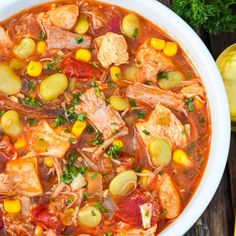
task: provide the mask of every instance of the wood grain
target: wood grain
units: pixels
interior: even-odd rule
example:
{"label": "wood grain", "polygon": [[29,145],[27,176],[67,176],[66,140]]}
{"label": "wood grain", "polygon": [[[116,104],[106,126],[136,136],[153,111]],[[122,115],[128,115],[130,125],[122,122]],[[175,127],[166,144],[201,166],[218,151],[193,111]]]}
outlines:
{"label": "wood grain", "polygon": [[[234,220],[236,204],[236,133],[232,133],[231,138],[231,142],[228,162],[222,179],[220,185],[211,202],[203,214],[200,218],[195,224],[184,236],[229,236],[234,234],[234,228],[235,220]],[[218,35],[210,35],[202,30],[197,30],[197,32],[206,45],[213,56],[216,59],[223,50],[230,45],[236,42],[236,31],[232,33],[222,33]],[[164,4],[169,7],[171,6],[171,1],[165,0],[159,0]]]}

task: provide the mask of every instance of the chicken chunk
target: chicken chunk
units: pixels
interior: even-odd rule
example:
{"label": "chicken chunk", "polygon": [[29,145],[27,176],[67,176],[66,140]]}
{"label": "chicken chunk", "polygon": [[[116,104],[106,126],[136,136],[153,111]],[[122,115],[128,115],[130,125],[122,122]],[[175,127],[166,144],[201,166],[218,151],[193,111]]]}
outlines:
{"label": "chicken chunk", "polygon": [[7,32],[4,28],[0,26],[0,57],[5,56],[7,56],[8,55],[10,50],[13,45],[13,43]]}
{"label": "chicken chunk", "polygon": [[24,195],[30,197],[42,195],[43,191],[39,178],[38,173],[38,165],[36,156],[31,158],[19,158],[15,160],[12,160],[7,163],[6,169],[6,173],[1,174],[0,177],[1,184],[0,185],[0,194],[5,195],[13,195],[17,194]]}
{"label": "chicken chunk", "polygon": [[77,5],[73,4],[67,4],[69,5],[65,5],[57,7],[47,12],[45,12],[39,13],[37,17],[40,23],[44,25],[51,25],[51,24],[57,27],[67,30],[71,30],[74,26],[76,22],[79,15],[79,10]]}
{"label": "chicken chunk", "polygon": [[63,158],[70,146],[69,137],[71,137],[67,134],[63,132],[61,134],[57,134],[49,125],[46,121],[42,121],[38,126],[32,129],[32,133],[31,140],[32,146],[31,146],[33,149],[33,143],[37,140],[42,140],[46,142],[47,144],[47,151],[43,152],[38,153],[43,156],[48,156],[60,158]]}
{"label": "chicken chunk", "polygon": [[173,64],[172,60],[166,56],[161,52],[149,47],[147,43],[143,43],[138,50],[136,57],[137,64],[139,65],[139,71],[137,75],[136,82],[138,82],[142,83],[146,81],[151,81],[156,82],[157,80],[157,75],[159,72],[168,71],[172,69],[174,65]]}
{"label": "chicken chunk", "polygon": [[[84,35],[82,36],[79,34],[73,33],[54,26],[48,25],[44,25],[44,28],[46,32],[47,36],[47,43],[48,49],[74,49],[79,47],[82,48],[89,48],[91,43],[91,37],[89,36]],[[83,37],[83,42],[79,44],[76,42],[76,38],[78,38],[79,37]]]}
{"label": "chicken chunk", "polygon": [[131,98],[136,99],[154,106],[158,103],[160,103],[172,109],[179,111],[184,112],[184,103],[182,95],[177,94],[172,92],[173,91],[166,91],[162,90],[157,87],[150,86],[138,83],[137,84],[131,85],[127,87],[126,92],[126,96]]}
{"label": "chicken chunk", "polygon": [[103,93],[97,94],[95,89],[91,88],[86,91],[80,98],[81,98],[81,104],[75,108],[75,111],[85,113],[87,117],[96,128],[102,133],[105,140],[109,138],[121,130],[125,125],[125,123],[120,116],[118,112],[112,109],[110,105],[107,105],[105,101],[105,97]]}
{"label": "chicken chunk", "polygon": [[161,176],[161,178],[158,189],[160,203],[163,210],[165,210],[166,213],[165,218],[169,219],[173,219],[177,217],[180,213],[181,209],[181,200],[178,192],[176,188],[169,175],[167,174],[165,174]]}
{"label": "chicken chunk", "polygon": [[117,34],[110,32],[109,32],[104,35],[97,38],[95,40],[98,46],[98,59],[102,65],[102,66],[106,68],[113,64],[117,66],[127,63],[129,59],[129,55],[127,51],[128,47],[124,37],[125,36]]}
{"label": "chicken chunk", "polygon": [[203,87],[200,82],[201,81],[195,80],[191,80],[193,81],[186,81],[189,83],[185,85],[187,86],[184,86],[180,91],[180,93],[183,97],[188,98],[198,96],[203,99],[206,99],[205,95],[205,91]]}
{"label": "chicken chunk", "polygon": [[[178,118],[167,108],[159,104],[157,104],[154,110],[150,115],[149,119],[146,121],[141,121],[137,123],[135,125],[140,137],[147,147],[153,139],[157,138],[161,138],[165,139],[169,142],[172,147],[176,147],[175,146],[179,147],[183,146],[187,144],[187,137],[184,126],[182,124]],[[148,131],[151,135],[146,135],[143,131],[144,130]]]}
{"label": "chicken chunk", "polygon": [[67,30],[71,30],[74,26],[77,20],[79,14],[79,10],[77,5],[73,4],[69,4],[67,5],[61,6],[54,9],[50,11],[50,19],[53,25],[64,29]]}

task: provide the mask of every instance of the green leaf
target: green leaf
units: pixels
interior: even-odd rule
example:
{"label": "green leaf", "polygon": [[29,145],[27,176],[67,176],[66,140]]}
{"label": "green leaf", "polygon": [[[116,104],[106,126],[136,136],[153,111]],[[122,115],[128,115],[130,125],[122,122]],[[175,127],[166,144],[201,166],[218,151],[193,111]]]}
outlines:
{"label": "green leaf", "polygon": [[114,159],[117,159],[120,155],[123,149],[123,146],[113,145],[109,148],[108,152],[108,156]]}
{"label": "green leaf", "polygon": [[77,37],[76,36],[75,41],[78,43],[76,44],[81,44],[83,41],[83,37],[81,36]]}
{"label": "green leaf", "polygon": [[61,115],[58,115],[56,119],[55,120],[53,127],[54,128],[58,128],[60,126],[65,124],[66,123],[66,119]]}
{"label": "green leaf", "polygon": [[137,28],[135,28],[132,36],[133,36],[134,39],[136,39],[139,33],[139,29]]}
{"label": "green leaf", "polygon": [[73,105],[79,105],[81,101],[80,98],[82,94],[81,93],[77,93],[75,94],[74,94],[72,102]]}
{"label": "green leaf", "polygon": [[145,130],[141,131],[146,135],[149,136],[151,133],[149,131]]}
{"label": "green leaf", "polygon": [[26,97],[24,99],[24,104],[31,106],[37,107],[40,108],[43,106],[39,101],[34,98]]}
{"label": "green leaf", "polygon": [[47,35],[42,29],[40,32],[39,40],[41,41],[45,41],[47,39]]}
{"label": "green leaf", "polygon": [[77,120],[83,122],[85,121],[86,117],[87,116],[83,113],[79,113],[81,114],[78,114]]}
{"label": "green leaf", "polygon": [[188,98],[184,99],[184,101],[187,106],[189,111],[191,112],[195,110],[193,103],[194,102],[194,98],[190,97],[192,98]]}
{"label": "green leaf", "polygon": [[90,142],[92,143],[91,144],[95,146],[103,144],[104,140],[103,138],[103,134],[102,133],[98,131],[94,140]]}
{"label": "green leaf", "polygon": [[134,111],[135,113],[138,117],[139,118],[144,119],[146,115],[146,112],[140,109],[138,109]]}
{"label": "green leaf", "polygon": [[129,99],[129,102],[132,107],[137,107],[137,103],[135,99]]}
{"label": "green leaf", "polygon": [[28,120],[27,118],[27,123],[30,127],[35,126],[37,125],[39,121],[37,119],[33,118],[29,118]]}

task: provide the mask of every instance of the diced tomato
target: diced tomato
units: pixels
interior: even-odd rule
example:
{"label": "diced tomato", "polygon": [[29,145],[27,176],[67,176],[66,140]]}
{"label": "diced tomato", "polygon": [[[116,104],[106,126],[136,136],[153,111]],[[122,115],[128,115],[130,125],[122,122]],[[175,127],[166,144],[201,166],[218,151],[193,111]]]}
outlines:
{"label": "diced tomato", "polygon": [[154,225],[159,220],[160,214],[160,206],[157,200],[155,199],[150,195],[148,195],[140,190],[141,189],[136,189],[136,190],[122,201],[119,205],[119,209],[115,214],[118,219],[133,226],[142,227],[142,218],[140,208],[140,206],[146,203],[151,203],[153,204],[152,213],[151,224]]}
{"label": "diced tomato", "polygon": [[103,72],[102,70],[91,65],[85,62],[80,61],[70,58],[66,58],[62,63],[62,65],[64,72],[67,76],[72,76],[81,79],[87,79],[85,80],[91,79],[95,77],[99,79],[101,76]]}
{"label": "diced tomato", "polygon": [[16,155],[16,153],[15,149],[11,143],[9,138],[8,136],[4,136],[0,141],[0,172],[4,171],[4,170],[6,163]]}
{"label": "diced tomato", "polygon": [[121,14],[117,8],[113,8],[113,7],[108,11],[107,16],[108,21],[106,29],[107,29],[107,33],[108,32],[120,33],[120,29],[121,21],[122,17]]}
{"label": "diced tomato", "polygon": [[32,219],[34,222],[39,223],[45,226],[45,227],[53,229],[58,232],[62,232],[64,230],[64,226],[63,225],[57,217],[49,213],[48,206],[47,202],[42,204],[40,204],[33,209],[32,212]]}

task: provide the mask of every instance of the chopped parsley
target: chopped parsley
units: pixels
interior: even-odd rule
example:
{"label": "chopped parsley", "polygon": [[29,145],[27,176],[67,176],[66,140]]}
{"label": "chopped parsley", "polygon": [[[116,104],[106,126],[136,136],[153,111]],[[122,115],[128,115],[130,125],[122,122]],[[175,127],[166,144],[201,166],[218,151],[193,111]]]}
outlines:
{"label": "chopped parsley", "polygon": [[71,203],[75,200],[74,199],[70,197],[71,198],[67,198],[66,201],[66,203]]}
{"label": "chopped parsley", "polygon": [[133,36],[134,39],[136,39],[139,33],[139,29],[137,28],[135,28],[132,36]]}
{"label": "chopped parsley", "polygon": [[149,131],[145,130],[141,131],[146,135],[149,136],[151,133]]}
{"label": "chopped parsley", "polygon": [[36,86],[36,82],[34,81],[26,80],[28,93],[31,94],[34,90]]}
{"label": "chopped parsley", "polygon": [[192,152],[196,145],[195,143],[192,143],[188,146],[187,151],[188,153]]}
{"label": "chopped parsley", "polygon": [[83,195],[83,198],[86,200],[88,200],[90,196],[91,195],[87,192],[86,191]]}
{"label": "chopped parsley", "polygon": [[122,78],[122,74],[121,73],[117,73],[115,74],[116,78]]}
{"label": "chopped parsley", "polygon": [[142,171],[142,167],[138,166],[136,166],[134,170],[136,172],[140,173]]}
{"label": "chopped parsley", "polygon": [[184,101],[187,106],[189,111],[191,112],[195,110],[193,103],[194,102],[194,98],[192,97],[188,98],[185,98]]}
{"label": "chopped parsley", "polygon": [[78,155],[75,153],[74,153],[69,156],[68,161],[66,165],[66,169],[63,173],[61,177],[61,181],[66,184],[70,184],[73,180],[73,178],[77,176],[79,173],[84,174],[88,171],[88,168],[84,166],[77,167],[74,165],[76,160],[78,159]]}
{"label": "chopped parsley", "polygon": [[108,152],[108,156],[113,159],[117,159],[120,155],[123,149],[123,146],[113,145],[109,148]]}
{"label": "chopped parsley", "polygon": [[61,56],[59,56],[54,60],[50,61],[46,66],[46,69],[52,71],[50,70],[55,70],[59,69],[58,66],[58,65],[60,62]]}
{"label": "chopped parsley", "polygon": [[86,115],[83,113],[79,113],[81,114],[78,114],[77,120],[83,122],[85,121]]}
{"label": "chopped parsley", "polygon": [[187,78],[192,78],[193,76],[191,72],[188,72],[186,75]]}
{"label": "chopped parsley", "polygon": [[75,138],[71,137],[69,138],[69,142],[73,143],[77,140]]}
{"label": "chopped parsley", "polygon": [[81,44],[83,41],[84,40],[82,36],[78,36],[80,37],[76,37],[75,40],[77,43],[77,44]]}
{"label": "chopped parsley", "polygon": [[40,32],[39,40],[41,41],[45,41],[47,39],[47,35],[42,29]]}
{"label": "chopped parsley", "polygon": [[138,65],[141,65],[142,63],[139,59],[137,62]]}
{"label": "chopped parsley", "polygon": [[74,94],[72,102],[73,105],[79,105],[81,101],[80,99],[81,93],[78,93]]}
{"label": "chopped parsley", "polygon": [[64,125],[66,123],[66,119],[61,115],[58,115],[56,119],[55,120],[53,127],[54,128],[58,128],[60,126]]}
{"label": "chopped parsley", "polygon": [[93,81],[91,82],[91,86],[95,88],[95,92],[97,96],[100,96],[101,94],[99,86],[96,81],[96,78],[93,78]]}
{"label": "chopped parsley", "polygon": [[103,206],[100,202],[96,202],[94,206],[96,209],[103,213],[107,213],[108,211],[108,209]]}
{"label": "chopped parsley", "polygon": [[137,107],[137,103],[135,99],[129,99],[129,102],[132,107]]}
{"label": "chopped parsley", "polygon": [[95,131],[95,130],[92,125],[89,124],[86,129],[86,130],[89,134],[93,134]]}
{"label": "chopped parsley", "polygon": [[145,212],[145,217],[149,217],[150,213],[148,210]]}
{"label": "chopped parsley", "polygon": [[134,111],[135,113],[138,117],[139,118],[144,119],[146,115],[146,112],[140,109],[137,109]]}
{"label": "chopped parsley", "polygon": [[110,87],[114,87],[116,84],[113,80],[109,79],[111,80],[108,80],[107,85]]}
{"label": "chopped parsley", "polygon": [[34,98],[26,97],[24,99],[24,104],[31,106],[37,107],[40,108],[43,106],[39,101]]}
{"label": "chopped parsley", "polygon": [[96,212],[95,214],[94,210],[92,210],[91,213],[92,216],[96,216]]}
{"label": "chopped parsley", "polygon": [[91,179],[95,179],[97,177],[98,173],[96,172],[94,172],[91,177]]}
{"label": "chopped parsley", "polygon": [[94,145],[94,146],[103,144],[104,140],[103,138],[103,134],[102,133],[98,131],[94,140],[91,141],[91,144]]}
{"label": "chopped parsley", "polygon": [[113,236],[112,232],[108,231],[110,232],[106,232],[105,235],[106,236]]}
{"label": "chopped parsley", "polygon": [[27,123],[30,127],[35,126],[37,125],[39,121],[37,119],[33,118],[29,118],[28,120],[27,118]]}
{"label": "chopped parsley", "polygon": [[89,64],[96,68],[100,68],[99,67],[96,62],[92,61],[90,62],[89,63]]}
{"label": "chopped parsley", "polygon": [[184,129],[180,132],[184,135],[186,134],[186,131]]}
{"label": "chopped parsley", "polygon": [[164,80],[162,79],[168,80],[168,73],[166,72],[159,72],[157,75],[157,80]]}
{"label": "chopped parsley", "polygon": [[161,217],[164,218],[165,218],[167,212],[165,211],[167,210],[163,210],[161,213]]}
{"label": "chopped parsley", "polygon": [[70,108],[65,111],[67,112],[65,112],[67,117],[70,122],[70,123],[74,123],[78,118],[78,114],[74,111],[74,107],[73,106],[71,107]]}

